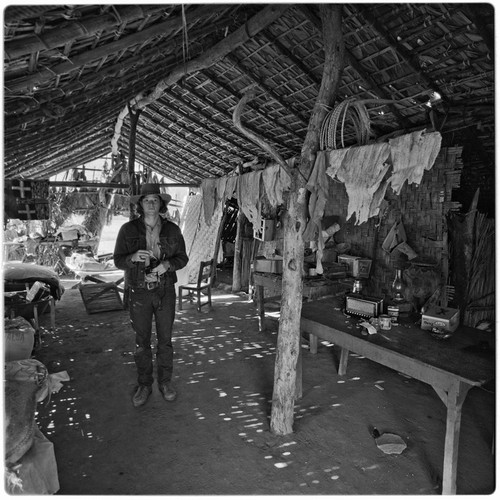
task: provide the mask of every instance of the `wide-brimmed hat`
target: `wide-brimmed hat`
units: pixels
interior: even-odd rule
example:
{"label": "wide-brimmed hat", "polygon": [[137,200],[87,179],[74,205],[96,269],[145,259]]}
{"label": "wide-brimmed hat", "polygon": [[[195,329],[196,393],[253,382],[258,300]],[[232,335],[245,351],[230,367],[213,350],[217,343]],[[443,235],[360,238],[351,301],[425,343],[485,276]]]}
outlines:
{"label": "wide-brimmed hat", "polygon": [[155,195],[160,196],[164,201],[167,205],[171,200],[171,195],[164,193],[160,193],[160,186],[157,184],[150,183],[146,183],[141,186],[140,194],[130,197],[130,201],[133,203],[138,203],[141,198],[148,195]]}

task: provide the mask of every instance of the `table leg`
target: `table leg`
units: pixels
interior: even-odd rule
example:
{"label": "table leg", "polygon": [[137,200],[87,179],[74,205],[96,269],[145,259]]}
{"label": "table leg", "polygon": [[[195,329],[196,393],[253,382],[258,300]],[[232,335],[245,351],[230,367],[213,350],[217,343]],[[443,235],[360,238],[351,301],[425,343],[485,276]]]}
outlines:
{"label": "table leg", "polygon": [[349,354],[349,350],[344,348],[341,348],[341,352],[338,371],[338,375],[343,376],[346,374]]}
{"label": "table leg", "polygon": [[51,328],[54,333],[55,331],[55,299],[52,297],[50,300],[50,312]]}
{"label": "table leg", "polygon": [[317,350],[318,340],[317,336],[312,334],[309,334],[309,349],[311,354],[317,354]]}
{"label": "table leg", "polygon": [[33,314],[34,320],[33,318],[35,330],[35,334],[38,334],[39,330],[39,321],[38,310],[38,306],[39,305],[35,304],[33,306]]}
{"label": "table leg", "polygon": [[264,298],[264,287],[260,285],[256,285],[256,298],[257,308],[259,319],[259,332],[265,331],[265,321]]}
{"label": "table leg", "polygon": [[433,387],[447,408],[447,417],[443,469],[442,492],[445,495],[456,494],[457,464],[462,405],[471,386],[455,379],[450,388],[446,391],[437,387]]}

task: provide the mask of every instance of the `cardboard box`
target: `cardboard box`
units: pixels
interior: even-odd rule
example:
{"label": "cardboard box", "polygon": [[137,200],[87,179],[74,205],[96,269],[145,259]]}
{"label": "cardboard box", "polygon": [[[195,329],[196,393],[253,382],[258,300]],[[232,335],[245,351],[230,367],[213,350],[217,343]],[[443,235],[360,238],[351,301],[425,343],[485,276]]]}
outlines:
{"label": "cardboard box", "polygon": [[265,272],[269,273],[282,274],[283,265],[283,261],[280,257],[280,259],[255,259],[255,266],[254,270],[257,272]]}
{"label": "cardboard box", "polygon": [[368,278],[370,272],[372,261],[371,259],[367,259],[356,256],[342,254],[338,256],[338,262],[345,265],[347,270],[347,274],[356,278]]}
{"label": "cardboard box", "polygon": [[426,330],[432,330],[434,327],[444,331],[451,332],[455,331],[459,325],[459,310],[451,308],[437,306],[433,306],[422,315],[421,322],[421,329]]}
{"label": "cardboard box", "polygon": [[342,264],[346,266],[346,271],[348,276],[353,276],[354,268],[354,263],[359,257],[342,254],[338,256],[338,263]]}
{"label": "cardboard box", "polygon": [[353,272],[353,277],[360,278],[368,278],[371,269],[372,261],[371,259],[358,258],[358,259],[354,261]]}

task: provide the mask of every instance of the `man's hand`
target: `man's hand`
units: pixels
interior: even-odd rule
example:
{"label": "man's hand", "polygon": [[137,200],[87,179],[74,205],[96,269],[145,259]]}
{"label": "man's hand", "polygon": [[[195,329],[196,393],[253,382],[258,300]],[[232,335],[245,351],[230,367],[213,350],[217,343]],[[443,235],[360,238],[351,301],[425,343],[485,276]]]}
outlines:
{"label": "man's hand", "polygon": [[152,253],[151,251],[145,250],[139,250],[132,254],[131,258],[132,262],[145,262],[147,258],[151,257]]}
{"label": "man's hand", "polygon": [[153,268],[151,272],[154,273],[158,273],[160,276],[165,273],[171,270],[173,270],[173,267],[168,260],[167,260],[160,262],[160,264],[154,268]]}

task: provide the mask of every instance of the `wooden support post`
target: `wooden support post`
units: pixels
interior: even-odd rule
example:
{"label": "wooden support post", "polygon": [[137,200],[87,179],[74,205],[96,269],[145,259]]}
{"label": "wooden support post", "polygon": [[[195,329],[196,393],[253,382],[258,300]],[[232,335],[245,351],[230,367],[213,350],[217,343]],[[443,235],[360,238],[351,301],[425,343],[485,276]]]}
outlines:
{"label": "wooden support post", "polygon": [[219,249],[221,243],[221,239],[223,230],[227,217],[227,209],[224,205],[222,218],[219,226],[215,244],[214,252],[213,257],[213,262],[211,280],[212,286],[215,281],[217,262],[217,258]]}
{"label": "wooden support post", "polygon": [[[130,187],[130,194],[134,195],[138,194],[138,187],[135,182],[135,162],[136,140],[137,125],[141,111],[140,109],[133,111],[129,104],[130,125],[129,146],[128,170]],[[130,221],[135,217],[135,205],[130,202]]]}
{"label": "wooden support post", "polygon": [[[240,206],[237,217],[237,231],[235,241],[235,245],[233,263],[233,268],[232,291],[234,293],[241,291],[241,265],[242,246],[243,228],[245,221],[245,216]],[[238,168],[239,176],[241,176],[243,169],[241,165]]]}
{"label": "wooden support post", "polygon": [[306,220],[306,182],[304,178],[308,178],[313,167],[316,153],[318,149],[321,126],[327,112],[327,107],[332,105],[343,69],[344,51],[342,36],[342,4],[320,4],[324,43],[325,61],[321,86],[310,120],[298,167],[293,169],[287,211],[284,218],[284,243],[281,317],[278,335],[274,380],[273,400],[271,415],[271,432],[278,435],[285,435],[293,432],[293,422],[296,387],[297,365],[300,346],[300,321],[302,306],[304,240],[302,236]]}

